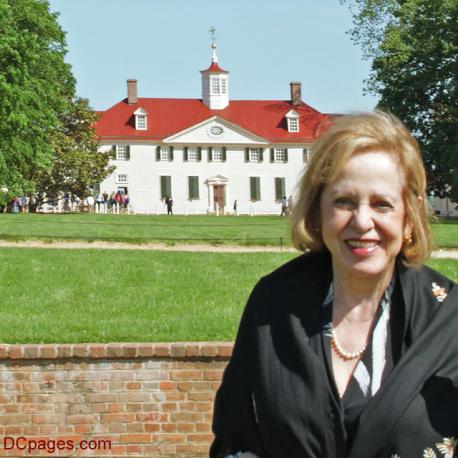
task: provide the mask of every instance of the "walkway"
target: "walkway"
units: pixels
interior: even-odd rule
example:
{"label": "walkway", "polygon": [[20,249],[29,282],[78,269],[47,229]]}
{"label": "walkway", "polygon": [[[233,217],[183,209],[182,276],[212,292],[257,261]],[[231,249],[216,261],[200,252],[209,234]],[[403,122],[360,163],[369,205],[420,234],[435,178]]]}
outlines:
{"label": "walkway", "polygon": [[[0,247],[48,248],[55,249],[110,249],[133,250],[149,250],[172,251],[187,251],[210,252],[264,252],[298,252],[293,248],[289,247],[285,247],[281,250],[279,246],[245,246],[227,245],[191,244],[179,244],[169,245],[157,243],[134,244],[118,242],[114,242],[96,241],[92,242],[76,241],[60,241],[46,242],[37,240],[19,241],[12,241],[0,240]],[[441,250],[443,249],[432,252],[432,258],[445,258],[458,259],[458,249],[452,250],[453,249]]]}

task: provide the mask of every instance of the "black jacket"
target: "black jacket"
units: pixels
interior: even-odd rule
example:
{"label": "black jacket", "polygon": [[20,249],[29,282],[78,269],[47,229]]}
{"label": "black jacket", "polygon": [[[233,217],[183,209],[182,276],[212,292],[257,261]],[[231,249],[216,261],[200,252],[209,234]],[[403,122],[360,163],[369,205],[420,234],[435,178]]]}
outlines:
{"label": "black jacket", "polygon": [[253,290],[243,315],[231,360],[227,367],[215,401],[213,428],[216,437],[210,452],[211,458],[217,458],[232,450],[248,450],[264,458],[358,458],[421,458],[428,448],[439,457],[453,457],[444,453],[453,447],[453,437],[458,439],[458,287],[450,280],[425,266],[418,270],[404,268],[399,262],[397,269],[399,284],[402,291],[400,303],[393,303],[391,307],[403,307],[402,352],[398,362],[379,390],[363,410],[351,449],[346,451],[346,436],[340,407],[332,392],[324,363],[309,345],[311,337],[321,332],[321,305],[332,278],[331,261],[327,253],[314,253],[300,256],[262,279]]}

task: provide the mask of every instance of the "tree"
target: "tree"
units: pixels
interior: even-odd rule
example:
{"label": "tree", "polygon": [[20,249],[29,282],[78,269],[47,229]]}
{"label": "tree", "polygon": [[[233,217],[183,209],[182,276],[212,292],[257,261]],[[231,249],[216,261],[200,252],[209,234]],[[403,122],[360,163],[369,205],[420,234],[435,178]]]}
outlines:
{"label": "tree", "polygon": [[20,195],[34,190],[34,184],[31,178],[35,171],[46,169],[52,162],[53,148],[49,141],[50,135],[59,130],[61,124],[60,116],[67,108],[74,93],[75,83],[68,64],[63,61],[66,52],[65,37],[56,19],[56,15],[49,12],[48,2],[40,0],[0,0],[0,22],[1,26],[0,45],[0,185],[8,187],[10,195]]}
{"label": "tree", "polygon": [[458,0],[340,0],[350,5],[353,13],[354,27],[350,32],[354,41],[361,45],[365,57],[372,59],[372,70],[367,82],[367,90],[380,96],[379,107],[392,112],[402,119],[412,131],[421,145],[428,174],[429,190],[441,197],[448,196],[458,202]]}
{"label": "tree", "polygon": [[83,198],[88,194],[88,189],[109,174],[107,154],[98,153],[93,127],[96,117],[90,110],[86,100],[75,97],[75,82],[70,67],[64,60],[67,51],[65,35],[57,21],[57,14],[49,12],[48,0],[0,0],[0,177],[0,188],[8,188],[8,194],[0,192],[0,203],[8,198],[38,192],[39,198],[43,200],[45,194],[52,197],[60,192],[69,192]]}
{"label": "tree", "polygon": [[53,161],[49,168],[37,170],[33,177],[36,188],[36,206],[58,198],[60,194],[65,193],[78,196],[84,198],[91,194],[97,186],[115,168],[108,165],[111,154],[98,152],[98,145],[93,127],[98,118],[97,114],[90,110],[87,99],[75,98],[69,110],[62,118],[62,126],[60,130],[52,134],[51,141],[54,151]]}

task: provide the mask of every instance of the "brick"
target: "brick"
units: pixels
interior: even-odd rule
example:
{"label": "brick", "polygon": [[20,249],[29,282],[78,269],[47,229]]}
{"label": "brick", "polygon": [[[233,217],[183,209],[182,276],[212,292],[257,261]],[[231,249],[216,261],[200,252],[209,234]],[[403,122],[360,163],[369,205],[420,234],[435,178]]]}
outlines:
{"label": "brick", "polygon": [[163,357],[167,357],[171,356],[170,351],[170,345],[167,343],[158,343],[154,345],[154,356]]}
{"label": "brick", "polygon": [[176,411],[177,409],[177,404],[172,402],[165,402],[161,404],[161,410],[166,411]]}
{"label": "brick", "polygon": [[222,371],[220,370],[205,370],[203,376],[204,380],[214,381],[215,380],[221,381],[222,377]]}
{"label": "brick", "polygon": [[74,415],[68,415],[66,420],[68,424],[93,424],[98,423],[98,415],[96,414],[90,415],[76,414]]}
{"label": "brick", "polygon": [[186,356],[189,357],[195,357],[200,356],[200,346],[197,344],[188,344],[187,347],[186,352]]}
{"label": "brick", "polygon": [[124,434],[120,436],[120,441],[123,443],[147,443],[151,442],[151,438],[152,438],[151,434],[144,433],[146,434]]}
{"label": "brick", "polygon": [[137,344],[123,344],[122,347],[122,356],[125,358],[132,358],[136,357],[137,351]]}
{"label": "brick", "polygon": [[98,345],[90,345],[89,350],[89,356],[92,358],[104,358],[107,356],[106,345],[100,344],[96,344]]}
{"label": "brick", "polygon": [[177,449],[176,445],[168,444],[162,444],[159,448],[161,456],[162,455],[176,455],[177,451]]}
{"label": "brick", "polygon": [[56,345],[52,344],[48,344],[46,345],[39,345],[39,358],[48,359],[54,359],[57,355],[57,349]]}
{"label": "brick", "polygon": [[224,343],[218,345],[218,356],[222,357],[226,357],[228,358],[232,356],[233,348],[233,343]]}
{"label": "brick", "polygon": [[43,425],[55,424],[59,424],[64,422],[64,416],[59,414],[34,414],[36,415],[32,415],[32,424]]}
{"label": "brick", "polygon": [[214,393],[210,392],[189,392],[187,396],[189,400],[196,401],[213,401],[214,397]]}
{"label": "brick", "polygon": [[23,348],[23,352],[24,358],[31,359],[38,358],[39,354],[39,349],[37,345],[24,345]]}
{"label": "brick", "polygon": [[171,346],[171,356],[174,357],[184,357],[186,356],[186,352],[187,346],[185,343],[172,343]]}
{"label": "brick", "polygon": [[161,381],[159,385],[160,390],[165,391],[169,391],[176,390],[177,388],[177,383],[173,382],[165,381]]}
{"label": "brick", "polygon": [[142,384],[139,382],[128,382],[130,383],[126,383],[126,389],[129,390],[141,390],[142,388]]}
{"label": "brick", "polygon": [[160,444],[166,443],[171,444],[176,444],[183,443],[186,441],[186,437],[184,434],[168,433],[157,433],[153,435],[153,439],[155,443]]}
{"label": "brick", "polygon": [[170,372],[170,376],[171,380],[201,380],[202,378],[202,371],[197,370],[193,371],[189,370],[181,370],[179,371],[172,371]]}
{"label": "brick", "polygon": [[125,405],[124,403],[113,403],[105,405],[107,406],[105,410],[110,413],[119,413],[124,411]]}
{"label": "brick", "polygon": [[178,412],[173,412],[175,413],[171,413],[171,420],[175,422],[193,422],[202,421],[203,417],[202,414],[198,413]]}
{"label": "brick", "polygon": [[188,434],[187,438],[189,442],[208,443],[210,443],[213,439],[213,435],[209,434]]}
{"label": "brick", "polygon": [[130,433],[135,433],[152,432],[150,431],[146,431],[145,428],[145,424],[142,422],[134,422],[136,423],[131,423],[127,424],[127,432]]}
{"label": "brick", "polygon": [[160,425],[157,423],[144,423],[145,432],[156,432],[160,430]]}
{"label": "brick", "polygon": [[213,344],[206,344],[201,347],[201,355],[207,357],[214,357],[218,355],[218,346]]}
{"label": "brick", "polygon": [[10,359],[19,359],[23,358],[24,353],[24,349],[22,345],[11,345],[9,348],[9,355],[8,355]]}
{"label": "brick", "polygon": [[88,357],[90,354],[89,345],[85,344],[75,344],[73,347],[73,356],[79,358]]}
{"label": "brick", "polygon": [[196,423],[195,425],[196,431],[206,433],[211,433],[211,424],[207,423]]}
{"label": "brick", "polygon": [[0,420],[1,424],[6,425],[29,425],[31,422],[31,415],[25,415],[21,414],[17,415],[12,414],[10,415],[1,415]]}
{"label": "brick", "polygon": [[177,432],[178,429],[176,424],[172,423],[165,423],[160,425],[160,429],[162,432],[171,433]]}
{"label": "brick", "polygon": [[195,403],[197,411],[211,411],[213,406],[212,407],[212,403],[208,402],[197,402]]}
{"label": "brick", "polygon": [[110,413],[106,414],[102,414],[101,417],[101,421],[104,423],[124,423],[133,422],[136,418],[136,414],[132,413],[115,413],[111,414]]}
{"label": "brick", "polygon": [[10,346],[6,344],[0,344],[0,359],[4,359],[8,357],[9,353],[9,348]]}
{"label": "brick", "polygon": [[196,429],[196,424],[192,423],[179,423],[177,424],[178,428],[178,431],[181,432],[194,432]]}
{"label": "brick", "polygon": [[137,355],[140,357],[150,357],[154,356],[154,345],[139,345],[137,348]]}
{"label": "brick", "polygon": [[69,358],[73,356],[73,344],[61,344],[57,345],[57,353],[56,357],[59,358]]}
{"label": "brick", "polygon": [[92,426],[89,424],[77,424],[75,427],[75,432],[79,434],[87,434],[92,432]]}

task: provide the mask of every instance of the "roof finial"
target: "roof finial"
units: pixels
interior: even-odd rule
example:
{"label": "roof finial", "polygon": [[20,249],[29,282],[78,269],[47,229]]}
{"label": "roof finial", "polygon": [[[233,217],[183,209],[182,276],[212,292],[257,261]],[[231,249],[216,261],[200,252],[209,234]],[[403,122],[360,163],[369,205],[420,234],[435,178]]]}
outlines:
{"label": "roof finial", "polygon": [[211,35],[212,45],[211,43],[212,53],[212,62],[217,63],[218,61],[218,59],[216,53],[216,47],[217,47],[216,43],[216,39],[215,35],[216,29],[212,26],[209,30],[209,31]]}

